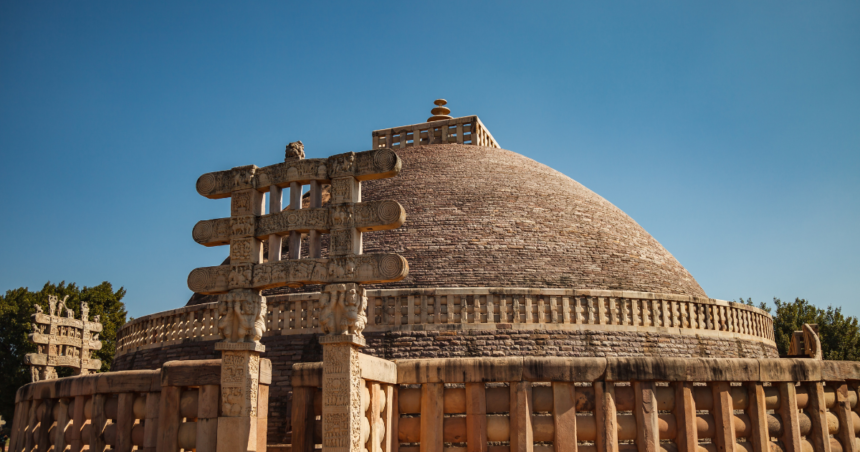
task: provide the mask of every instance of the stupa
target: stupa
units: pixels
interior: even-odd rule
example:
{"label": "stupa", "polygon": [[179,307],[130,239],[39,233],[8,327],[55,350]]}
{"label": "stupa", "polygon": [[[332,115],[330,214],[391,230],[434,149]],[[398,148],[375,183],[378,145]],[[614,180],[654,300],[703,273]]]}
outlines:
{"label": "stupa", "polygon": [[[391,149],[404,163],[398,177],[363,182],[360,195],[363,202],[397,199],[407,213],[402,228],[368,233],[361,244],[365,253],[397,253],[409,262],[407,278],[381,286],[367,286],[368,306],[364,353],[386,359],[530,356],[588,357],[777,358],[771,318],[766,312],[747,305],[708,298],[693,276],[655,239],[623,211],[568,176],[523,155],[502,148],[477,116],[453,117],[444,100],[439,99],[427,122],[372,131],[370,149]],[[322,361],[320,317],[320,285],[265,290],[268,306],[262,356],[273,362],[267,433],[273,443],[291,432],[292,368],[297,363]],[[157,369],[169,360],[215,359],[218,313],[214,298],[197,296],[189,306],[137,318],[119,330],[113,370]],[[267,242],[271,250],[283,245],[281,259],[329,256],[328,238],[312,232],[291,235],[289,240]],[[294,208],[324,205],[330,191],[324,184],[305,203],[293,202]]]}

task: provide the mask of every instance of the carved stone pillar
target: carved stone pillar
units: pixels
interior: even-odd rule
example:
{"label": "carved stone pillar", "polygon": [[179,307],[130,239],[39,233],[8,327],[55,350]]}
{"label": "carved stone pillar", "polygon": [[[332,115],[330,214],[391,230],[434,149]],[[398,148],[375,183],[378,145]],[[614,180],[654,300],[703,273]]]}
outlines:
{"label": "carved stone pillar", "polygon": [[218,419],[217,436],[217,452],[257,451],[257,435],[258,401],[260,362],[260,355],[266,348],[258,342],[221,342],[216,344],[216,350],[222,350],[221,387],[221,413]]}
{"label": "carved stone pillar", "polygon": [[368,421],[364,414],[367,405],[362,399],[366,387],[360,375],[359,349],[367,344],[363,337],[353,334],[321,335],[319,340],[323,348],[323,405],[322,409],[323,445],[323,452],[363,452],[370,428]]}
{"label": "carved stone pillar", "polygon": [[226,340],[215,344],[215,349],[222,351],[221,378],[221,404],[217,430],[217,451],[222,452],[244,452],[257,451],[257,440],[258,400],[261,353],[265,351],[265,347],[259,341],[265,329],[266,301],[259,291],[243,289],[236,289],[223,296],[219,303],[219,312],[221,316],[218,326],[220,334]]}
{"label": "carved stone pillar", "polygon": [[369,400],[365,383],[361,378],[359,360],[360,348],[366,345],[362,332],[366,323],[366,313],[367,299],[364,288],[355,283],[329,285],[324,288],[321,300],[321,326],[325,335],[320,336],[319,341],[323,349],[323,452],[363,452],[370,432],[370,426],[365,415]]}

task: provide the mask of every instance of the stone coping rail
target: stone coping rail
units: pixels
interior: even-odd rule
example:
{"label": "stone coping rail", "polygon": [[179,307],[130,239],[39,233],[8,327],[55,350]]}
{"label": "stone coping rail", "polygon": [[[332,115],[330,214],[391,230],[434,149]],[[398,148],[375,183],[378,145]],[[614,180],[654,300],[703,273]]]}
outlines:
{"label": "stone coping rail", "polygon": [[[677,382],[709,382],[720,381],[743,382],[860,382],[860,361],[821,361],[810,359],[770,358],[753,359],[731,358],[589,357],[514,357],[398,359],[392,361],[397,367],[397,384],[408,385],[430,383],[458,384],[465,383],[525,381],[536,382],[582,382],[605,381],[619,382],[642,381]],[[293,364],[291,380],[293,387],[307,386],[322,387],[322,362]]]}
{"label": "stone coping rail", "polygon": [[[588,330],[648,332],[717,337],[732,337],[774,345],[772,317],[763,310],[740,303],[681,295],[640,292],[571,289],[489,288],[422,288],[416,289],[368,289],[368,323],[364,332],[482,329]],[[117,335],[117,356],[136,351],[167,346],[192,341],[218,340],[218,323],[217,303],[208,303],[144,316],[123,325]],[[319,333],[320,292],[268,297],[265,336]]]}

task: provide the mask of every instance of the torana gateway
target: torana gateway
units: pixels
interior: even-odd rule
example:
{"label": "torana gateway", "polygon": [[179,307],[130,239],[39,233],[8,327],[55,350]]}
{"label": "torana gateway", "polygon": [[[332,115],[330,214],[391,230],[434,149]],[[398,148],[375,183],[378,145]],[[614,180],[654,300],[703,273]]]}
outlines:
{"label": "torana gateway", "polygon": [[[615,206],[563,174],[514,152],[503,150],[477,116],[453,117],[440,99],[427,122],[373,131],[370,150],[306,160],[301,142],[288,144],[284,161],[263,167],[249,165],[200,176],[195,189],[205,198],[231,198],[231,214],[194,225],[191,237],[203,246],[229,246],[229,258],[189,272],[188,285],[195,294],[186,307],[138,318],[120,329],[113,372],[29,384],[20,390],[14,423],[13,451],[66,450],[247,451],[399,452],[858,452],[857,363],[778,358],[770,315],[754,307],[708,298],[692,276],[648,233]],[[805,328],[795,349],[816,357],[815,329]]]}

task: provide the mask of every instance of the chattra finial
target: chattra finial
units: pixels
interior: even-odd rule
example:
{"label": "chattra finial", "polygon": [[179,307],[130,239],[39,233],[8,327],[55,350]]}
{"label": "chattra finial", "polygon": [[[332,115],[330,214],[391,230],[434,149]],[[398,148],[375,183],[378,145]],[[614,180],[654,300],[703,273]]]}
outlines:
{"label": "chattra finial", "polygon": [[427,122],[442,120],[452,119],[452,116],[449,115],[451,110],[445,106],[448,102],[444,99],[438,99],[434,101],[435,106],[431,111],[432,116],[428,118]]}

